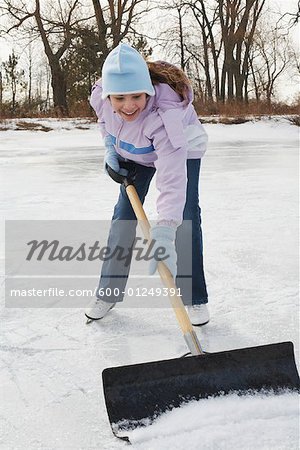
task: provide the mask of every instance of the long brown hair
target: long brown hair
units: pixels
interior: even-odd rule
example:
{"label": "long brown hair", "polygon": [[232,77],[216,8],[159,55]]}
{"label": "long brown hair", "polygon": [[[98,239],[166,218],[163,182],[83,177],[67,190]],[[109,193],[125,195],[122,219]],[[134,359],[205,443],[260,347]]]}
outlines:
{"label": "long brown hair", "polygon": [[175,66],[169,63],[162,61],[157,61],[153,62],[147,61],[148,68],[150,73],[151,80],[154,85],[160,83],[166,83],[177,93],[184,99],[188,98],[187,97],[187,93],[191,85],[190,81],[186,75],[182,70]]}

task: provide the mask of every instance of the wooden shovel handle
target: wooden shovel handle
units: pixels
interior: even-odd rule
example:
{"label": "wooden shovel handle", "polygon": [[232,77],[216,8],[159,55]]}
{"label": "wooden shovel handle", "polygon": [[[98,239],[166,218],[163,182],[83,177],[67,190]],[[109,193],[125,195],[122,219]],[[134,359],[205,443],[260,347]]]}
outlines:
{"label": "wooden shovel handle", "polygon": [[[175,313],[177,320],[184,335],[188,334],[192,337],[194,345],[196,349],[194,353],[202,354],[203,352],[194,330],[181,298],[177,293],[177,288],[171,273],[167,267],[163,262],[158,262],[158,271],[164,285],[168,290],[168,296]],[[151,227],[143,207],[136,190],[133,185],[128,185],[126,189],[127,194],[145,238],[146,238],[150,244],[150,229]],[[172,296],[171,291],[176,294]]]}

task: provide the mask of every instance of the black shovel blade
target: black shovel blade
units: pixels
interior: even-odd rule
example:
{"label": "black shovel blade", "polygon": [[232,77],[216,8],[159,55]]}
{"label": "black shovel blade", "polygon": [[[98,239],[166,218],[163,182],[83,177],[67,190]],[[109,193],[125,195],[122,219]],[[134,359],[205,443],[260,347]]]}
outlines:
{"label": "black shovel blade", "polygon": [[105,369],[102,374],[105,400],[109,419],[116,436],[118,431],[142,425],[146,418],[148,423],[159,414],[190,400],[196,400],[236,392],[243,394],[255,391],[271,391],[277,393],[285,389],[296,390],[300,389],[299,378],[295,362],[293,346],[291,342],[280,343],[208,354],[197,356],[109,368]]}

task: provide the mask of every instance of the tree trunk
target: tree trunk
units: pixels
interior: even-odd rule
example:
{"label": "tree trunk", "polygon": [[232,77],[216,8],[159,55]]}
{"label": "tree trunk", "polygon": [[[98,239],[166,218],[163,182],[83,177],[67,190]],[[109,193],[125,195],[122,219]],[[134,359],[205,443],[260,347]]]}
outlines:
{"label": "tree trunk", "polygon": [[206,88],[207,96],[209,101],[213,101],[213,92],[211,80],[210,71],[209,66],[210,66],[209,62],[208,49],[207,34],[206,36],[204,25],[201,27],[202,33],[203,48],[204,56],[204,68],[206,80]]}
{"label": "tree trunk", "polygon": [[2,112],[3,102],[3,86],[2,71],[2,67],[0,67],[0,116]]}
{"label": "tree trunk", "polygon": [[227,42],[227,46],[225,56],[225,68],[227,76],[227,96],[229,101],[232,101],[234,98],[234,75],[236,72],[236,62],[233,55],[233,44],[232,46],[230,42]]}
{"label": "tree trunk", "polygon": [[105,60],[109,52],[109,50],[107,44],[107,28],[108,28],[105,22],[105,21],[102,8],[100,2],[100,0],[92,0],[94,8],[99,38],[99,45],[101,50],[100,50],[102,54],[101,62]]}
{"label": "tree trunk", "polygon": [[249,104],[248,88],[248,77],[246,77],[244,84],[244,100],[247,105]]}
{"label": "tree trunk", "polygon": [[58,61],[52,61],[50,65],[51,73],[51,84],[53,92],[53,99],[54,107],[56,114],[60,117],[68,115],[68,109],[66,95],[66,81],[64,71],[62,70]]}
{"label": "tree trunk", "polygon": [[14,82],[12,80],[12,112],[14,112],[16,107],[16,86]]}
{"label": "tree trunk", "polygon": [[[207,40],[208,42],[208,36],[210,40],[210,47],[211,53],[213,60],[214,69],[215,81],[215,91],[216,99],[220,101],[220,84],[219,75],[218,60],[218,56],[216,48],[214,35],[213,30],[213,25],[209,20],[206,11],[204,0],[200,0],[201,8],[202,6],[202,11],[203,19],[208,31],[208,35]],[[203,31],[204,29],[204,23],[203,25]]]}
{"label": "tree trunk", "polygon": [[28,78],[28,106],[30,107],[32,99],[32,48],[30,44],[29,49],[29,61]]}
{"label": "tree trunk", "polygon": [[239,101],[243,101],[243,89],[245,80],[243,74],[242,74],[237,71],[235,74],[235,81],[236,95],[236,99]]}
{"label": "tree trunk", "polygon": [[179,28],[180,46],[180,50],[181,68],[183,70],[185,70],[185,64],[184,49],[184,45],[183,26],[182,21],[181,8],[179,7],[177,8],[179,23]]}
{"label": "tree trunk", "polygon": [[224,103],[225,103],[226,97],[226,69],[225,60],[222,67],[221,78],[220,96],[221,101]]}
{"label": "tree trunk", "polygon": [[227,75],[227,79],[228,87],[227,92],[228,100],[231,101],[233,100],[234,96],[234,83],[233,66],[233,62],[232,59],[229,63],[228,60],[226,66]]}
{"label": "tree trunk", "polygon": [[65,40],[63,44],[58,51],[54,54],[51,48],[50,43],[43,24],[40,12],[40,0],[35,0],[36,2],[35,18],[42,40],[44,47],[45,53],[48,59],[49,64],[51,73],[51,83],[53,91],[53,100],[55,111],[58,116],[66,116],[68,112],[66,93],[66,78],[63,70],[60,64],[60,59],[64,53],[67,49],[70,43],[70,34],[66,34]]}

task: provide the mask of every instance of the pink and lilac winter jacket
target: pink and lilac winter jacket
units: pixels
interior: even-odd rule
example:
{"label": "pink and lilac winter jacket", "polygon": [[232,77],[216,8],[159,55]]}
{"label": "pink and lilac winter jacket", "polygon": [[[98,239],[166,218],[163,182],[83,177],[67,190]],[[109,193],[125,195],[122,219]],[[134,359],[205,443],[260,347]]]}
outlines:
{"label": "pink and lilac winter jacket", "polygon": [[102,100],[101,95],[102,91],[101,80],[93,86],[90,102],[98,117],[101,131],[103,138],[113,143],[117,153],[129,161],[134,161],[139,164],[156,168],[156,183],[159,194],[157,202],[158,221],[174,221],[179,225],[182,221],[182,216],[186,198],[186,186],[187,182],[186,159],[202,158],[206,150],[207,138],[205,130],[199,121],[192,103],[193,99],[192,89],[189,92],[188,99],[183,101],[180,97],[169,85],[161,83],[155,86],[155,95],[148,98],[145,108],[133,122],[126,122],[113,110],[109,99]]}

